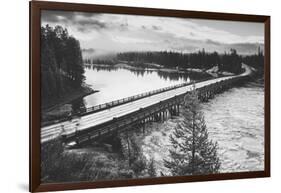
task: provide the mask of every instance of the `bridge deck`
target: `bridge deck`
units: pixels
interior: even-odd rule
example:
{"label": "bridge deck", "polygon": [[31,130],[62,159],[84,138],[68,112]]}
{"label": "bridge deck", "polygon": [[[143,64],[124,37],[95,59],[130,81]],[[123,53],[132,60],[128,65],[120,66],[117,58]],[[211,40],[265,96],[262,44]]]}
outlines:
{"label": "bridge deck", "polygon": [[[145,108],[157,103],[164,101],[173,97],[176,95],[180,95],[186,93],[192,89],[192,84],[187,86],[178,88],[157,94],[144,98],[124,104],[100,111],[95,113],[82,116],[78,118],[73,119],[70,121],[66,121],[47,126],[41,128],[41,142],[43,143],[47,141],[51,140],[59,136],[63,129],[65,134],[69,134],[73,133],[77,130],[81,131],[98,125],[109,121],[113,119],[113,118],[117,118],[136,111],[141,108]],[[249,67],[243,65],[246,70],[242,75],[222,77],[201,82],[195,83],[195,88],[201,88],[205,86],[213,84],[217,82],[241,76],[245,76],[249,75],[250,71]]]}

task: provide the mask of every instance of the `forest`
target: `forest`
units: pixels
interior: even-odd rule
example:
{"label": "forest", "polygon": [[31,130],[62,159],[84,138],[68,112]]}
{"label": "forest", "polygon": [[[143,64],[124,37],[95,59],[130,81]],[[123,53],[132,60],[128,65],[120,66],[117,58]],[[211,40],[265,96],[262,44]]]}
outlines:
{"label": "forest", "polygon": [[115,59],[108,60],[92,59],[85,59],[85,63],[100,64],[113,65],[119,62],[124,62],[133,63],[134,66],[143,67],[148,67],[152,63],[160,65],[166,68],[173,68],[186,69],[191,68],[202,69],[206,70],[211,68],[215,66],[218,66],[219,71],[225,71],[233,73],[238,74],[242,72],[242,64],[243,62],[255,68],[259,71],[263,71],[263,67],[264,57],[262,52],[259,47],[257,54],[251,55],[244,55],[246,56],[239,55],[235,49],[232,49],[228,52],[224,52],[222,55],[217,52],[207,52],[203,49],[193,53],[183,53],[171,51],[147,52],[128,52],[118,53]]}
{"label": "forest", "polygon": [[259,76],[263,76],[264,72],[264,57],[263,53],[260,49],[259,47],[258,52],[258,53],[254,55],[249,55],[242,57],[243,62],[248,65],[256,69],[257,71],[257,75]]}
{"label": "forest", "polygon": [[83,85],[84,79],[84,71],[83,62],[80,45],[79,41],[73,37],[69,35],[67,29],[62,28],[61,26],[51,27],[48,25],[41,27],[41,80],[42,84],[41,87],[42,105],[43,107],[51,103],[55,99],[61,98],[68,94],[74,90],[80,89]]}

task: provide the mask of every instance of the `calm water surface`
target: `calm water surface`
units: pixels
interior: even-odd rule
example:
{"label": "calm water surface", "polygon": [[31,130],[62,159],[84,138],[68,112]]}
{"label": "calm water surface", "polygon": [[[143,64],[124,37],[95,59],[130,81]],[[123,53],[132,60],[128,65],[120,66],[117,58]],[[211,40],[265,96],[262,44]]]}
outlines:
{"label": "calm water surface", "polygon": [[203,79],[204,78],[209,77],[209,75],[204,74],[169,72],[164,72],[152,70],[132,70],[120,68],[86,68],[85,70],[86,84],[90,85],[91,88],[100,92],[98,92],[84,97],[82,102],[84,103],[85,107],[89,107],[124,98],[135,95],[154,90],[190,81],[193,80]]}

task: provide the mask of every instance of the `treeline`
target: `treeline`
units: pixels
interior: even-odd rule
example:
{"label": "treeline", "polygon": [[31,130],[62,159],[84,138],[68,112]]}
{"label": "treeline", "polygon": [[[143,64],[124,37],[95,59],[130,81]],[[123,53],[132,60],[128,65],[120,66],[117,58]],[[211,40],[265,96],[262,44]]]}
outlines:
{"label": "treeline", "polygon": [[115,65],[117,61],[115,60],[108,60],[96,59],[92,59],[86,58],[88,59],[84,59],[84,63],[89,64],[98,64],[111,65]]}
{"label": "treeline", "polygon": [[162,66],[168,68],[179,68],[184,69],[191,68],[204,69],[206,70],[218,65],[218,71],[224,71],[231,72],[237,74],[242,72],[242,64],[243,62],[255,68],[259,71],[263,71],[264,57],[263,53],[259,47],[258,53],[256,54],[244,56],[238,54],[236,50],[231,48],[229,52],[224,52],[222,55],[217,52],[207,52],[203,49],[197,52],[193,53],[182,53],[169,51],[149,52],[130,52],[118,53],[115,59],[108,60],[104,59],[90,59],[88,58],[84,60],[84,63],[89,64],[95,64],[114,65],[120,62],[125,62],[134,66],[139,67],[146,67],[150,64],[154,63]]}
{"label": "treeline", "polygon": [[260,49],[258,50],[258,54],[251,55],[245,56],[238,55],[236,49],[231,49],[230,52],[226,52],[222,54],[215,52],[209,53],[202,49],[197,52],[193,53],[189,53],[169,52],[165,51],[159,52],[131,52],[121,53],[117,54],[117,60],[126,61],[132,61],[140,63],[156,63],[168,68],[180,68],[185,69],[190,68],[209,69],[217,65],[220,71],[226,71],[234,73],[241,73],[242,62],[243,62],[252,66],[259,70],[263,70],[264,55]]}
{"label": "treeline", "polygon": [[41,79],[42,85],[41,90],[42,100],[43,106],[47,104],[54,99],[62,97],[70,91],[74,89],[80,88],[84,80],[84,75],[83,61],[79,41],[73,37],[69,35],[67,29],[62,28],[61,26],[51,27],[48,25],[41,27]]}
{"label": "treeline", "polygon": [[224,54],[219,54],[216,52],[209,53],[202,49],[195,53],[189,53],[169,52],[165,51],[159,52],[131,52],[121,53],[117,54],[117,59],[125,61],[136,61],[141,62],[156,63],[168,68],[176,68],[174,67],[185,69],[190,68],[208,69],[218,65],[220,71],[226,71],[234,73],[241,73],[241,68],[242,58],[237,53],[235,49],[231,49],[229,53],[225,52]]}
{"label": "treeline", "polygon": [[259,47],[257,54],[248,56],[244,56],[242,59],[244,63],[253,67],[258,71],[258,74],[263,75],[264,71],[264,57],[263,53]]}

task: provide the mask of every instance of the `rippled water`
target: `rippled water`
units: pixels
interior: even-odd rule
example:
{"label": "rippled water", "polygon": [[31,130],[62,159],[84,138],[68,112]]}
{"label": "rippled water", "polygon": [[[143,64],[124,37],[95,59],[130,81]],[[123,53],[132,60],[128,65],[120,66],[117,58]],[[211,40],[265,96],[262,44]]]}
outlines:
{"label": "rippled water", "polygon": [[234,88],[225,92],[206,103],[202,105],[205,118],[210,134],[210,138],[217,141],[219,144],[219,155],[222,162],[221,171],[224,172],[251,171],[258,171],[264,169],[264,92],[262,87],[253,87],[249,85],[245,87]]}
{"label": "rippled water", "polygon": [[[202,109],[209,132],[210,139],[218,142],[219,146],[218,154],[222,163],[220,171],[221,173],[230,172],[253,171],[259,171],[264,169],[264,94],[263,87],[248,84],[245,87],[233,88],[221,94],[215,96],[215,98],[206,103],[202,103]],[[142,145],[145,156],[149,159],[153,157],[155,159],[158,172],[162,172],[167,175],[170,172],[163,166],[163,160],[169,156],[169,136],[176,124],[182,118],[178,117],[175,119],[170,119],[163,124],[153,123],[148,130],[151,129],[149,134],[146,135],[142,140]]]}

